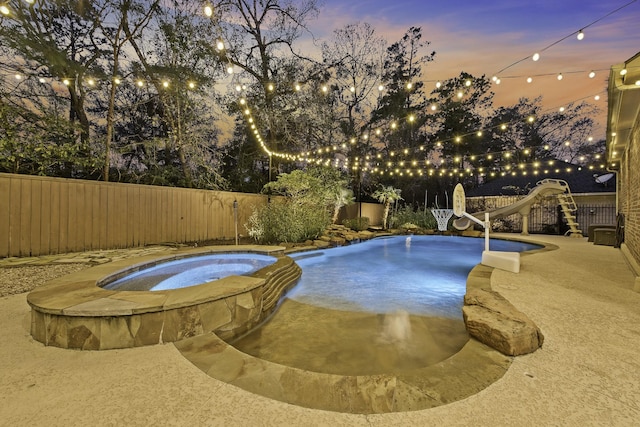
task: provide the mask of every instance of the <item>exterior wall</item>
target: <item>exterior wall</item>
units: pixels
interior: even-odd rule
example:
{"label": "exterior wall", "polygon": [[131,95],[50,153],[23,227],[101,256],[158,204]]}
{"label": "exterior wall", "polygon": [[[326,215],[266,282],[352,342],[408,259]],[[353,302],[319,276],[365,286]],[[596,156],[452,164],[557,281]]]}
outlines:
{"label": "exterior wall", "polygon": [[339,215],[337,223],[341,224],[344,219],[349,219],[361,217],[365,217],[369,218],[369,224],[372,226],[381,226],[384,209],[384,205],[375,203],[367,203],[365,202],[361,203],[357,202],[353,204],[342,208]]}
{"label": "exterior wall", "polygon": [[65,179],[0,173],[0,257],[17,256],[32,256],[90,250],[132,247],[171,242],[181,243],[221,239],[235,239],[235,231],[233,201],[238,200],[238,233],[247,235],[244,225],[255,207],[267,203],[267,196],[259,195],[214,191]]}
{"label": "exterior wall", "polygon": [[625,151],[622,157],[618,179],[619,189],[618,201],[619,205],[619,212],[625,215],[625,244],[627,248],[637,264],[640,264],[640,156],[640,116],[635,119],[635,124]]}

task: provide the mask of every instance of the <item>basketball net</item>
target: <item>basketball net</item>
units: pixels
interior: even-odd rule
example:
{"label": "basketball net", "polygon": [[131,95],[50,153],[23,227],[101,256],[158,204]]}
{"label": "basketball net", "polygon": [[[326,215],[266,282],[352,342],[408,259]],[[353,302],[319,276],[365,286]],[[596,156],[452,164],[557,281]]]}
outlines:
{"label": "basketball net", "polygon": [[452,209],[430,209],[437,222],[439,231],[447,231],[448,223],[454,212]]}

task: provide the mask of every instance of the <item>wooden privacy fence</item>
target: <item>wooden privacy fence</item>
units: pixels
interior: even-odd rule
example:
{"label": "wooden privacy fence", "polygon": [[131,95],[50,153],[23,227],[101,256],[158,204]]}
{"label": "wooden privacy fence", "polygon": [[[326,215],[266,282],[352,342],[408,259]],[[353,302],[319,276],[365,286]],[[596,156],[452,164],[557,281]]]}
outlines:
{"label": "wooden privacy fence", "polygon": [[0,257],[17,256],[32,256],[90,250],[132,247],[171,242],[180,243],[235,238],[234,199],[238,202],[238,234],[247,234],[244,226],[255,207],[266,204],[268,198],[263,195],[103,182],[65,179],[0,173]]}

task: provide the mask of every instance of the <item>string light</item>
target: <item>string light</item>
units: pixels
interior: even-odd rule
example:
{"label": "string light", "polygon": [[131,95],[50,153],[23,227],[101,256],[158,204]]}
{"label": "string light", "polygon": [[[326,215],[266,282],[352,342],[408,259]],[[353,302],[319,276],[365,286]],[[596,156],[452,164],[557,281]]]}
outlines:
{"label": "string light", "polygon": [[576,37],[579,40],[583,40],[584,38],[584,33],[582,29],[580,29]]}

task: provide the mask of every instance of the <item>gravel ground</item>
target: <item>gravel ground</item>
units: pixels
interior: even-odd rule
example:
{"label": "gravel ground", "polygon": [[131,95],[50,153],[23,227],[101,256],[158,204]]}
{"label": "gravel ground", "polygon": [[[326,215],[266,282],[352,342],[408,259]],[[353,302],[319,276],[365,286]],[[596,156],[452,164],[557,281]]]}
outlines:
{"label": "gravel ground", "polygon": [[20,267],[0,268],[0,297],[16,294],[28,292],[52,279],[91,267],[87,264],[52,264],[44,266],[28,266]]}

